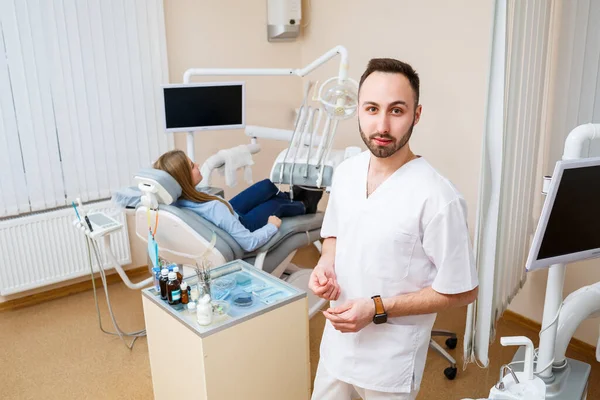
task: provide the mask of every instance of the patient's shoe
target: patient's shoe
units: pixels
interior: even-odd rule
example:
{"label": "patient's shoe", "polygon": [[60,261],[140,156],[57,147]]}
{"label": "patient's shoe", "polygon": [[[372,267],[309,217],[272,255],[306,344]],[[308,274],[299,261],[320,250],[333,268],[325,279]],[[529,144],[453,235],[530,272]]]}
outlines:
{"label": "patient's shoe", "polygon": [[313,214],[317,212],[318,204],[323,195],[323,190],[305,190],[302,196],[302,201],[305,205],[307,214]]}
{"label": "patient's shoe", "polygon": [[304,197],[304,193],[306,193],[308,191],[297,185],[293,185],[291,190],[293,193],[293,200],[298,201],[302,201],[302,200]]}

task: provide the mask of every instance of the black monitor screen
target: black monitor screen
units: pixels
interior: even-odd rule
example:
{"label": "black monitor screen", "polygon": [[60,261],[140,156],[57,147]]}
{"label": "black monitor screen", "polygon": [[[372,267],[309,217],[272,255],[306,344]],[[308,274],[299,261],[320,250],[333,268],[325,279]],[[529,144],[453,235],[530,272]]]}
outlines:
{"label": "black monitor screen", "polygon": [[244,104],[243,85],[214,86],[204,86],[170,87],[164,88],[164,97],[166,129],[213,127],[243,124],[243,110]]}
{"label": "black monitor screen", "polygon": [[590,166],[564,170],[541,244],[537,259],[543,259],[591,250],[600,248],[600,166]]}

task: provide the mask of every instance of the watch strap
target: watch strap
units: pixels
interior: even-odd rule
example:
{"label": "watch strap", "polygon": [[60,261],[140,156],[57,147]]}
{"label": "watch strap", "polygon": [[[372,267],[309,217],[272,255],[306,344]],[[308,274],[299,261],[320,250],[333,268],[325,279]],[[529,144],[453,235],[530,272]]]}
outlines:
{"label": "watch strap", "polygon": [[378,315],[385,314],[385,310],[383,304],[383,302],[380,296],[378,294],[377,296],[373,296],[372,299],[374,300],[375,306],[375,314]]}

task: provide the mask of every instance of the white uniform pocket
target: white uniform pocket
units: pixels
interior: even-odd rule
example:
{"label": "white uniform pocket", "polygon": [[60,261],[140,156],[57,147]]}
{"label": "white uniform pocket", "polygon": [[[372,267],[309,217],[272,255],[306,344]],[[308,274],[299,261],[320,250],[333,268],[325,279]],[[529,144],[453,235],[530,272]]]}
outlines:
{"label": "white uniform pocket", "polygon": [[407,278],[410,271],[411,260],[417,240],[417,236],[399,230],[395,230],[386,237],[380,238],[373,245],[374,249],[378,254],[378,263],[370,263],[369,271],[371,276],[390,282],[400,282]]}

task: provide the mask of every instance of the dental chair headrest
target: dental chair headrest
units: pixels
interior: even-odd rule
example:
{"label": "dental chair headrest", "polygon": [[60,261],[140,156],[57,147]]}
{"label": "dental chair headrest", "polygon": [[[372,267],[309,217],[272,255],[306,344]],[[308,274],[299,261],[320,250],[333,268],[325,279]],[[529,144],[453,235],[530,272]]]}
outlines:
{"label": "dental chair headrest", "polygon": [[[156,196],[158,203],[170,205],[180,197],[182,190],[179,184],[171,175],[164,171],[151,168],[143,168],[136,174],[134,179],[138,184],[138,188],[146,194],[151,193]],[[144,198],[142,198],[142,203],[144,203]]]}

